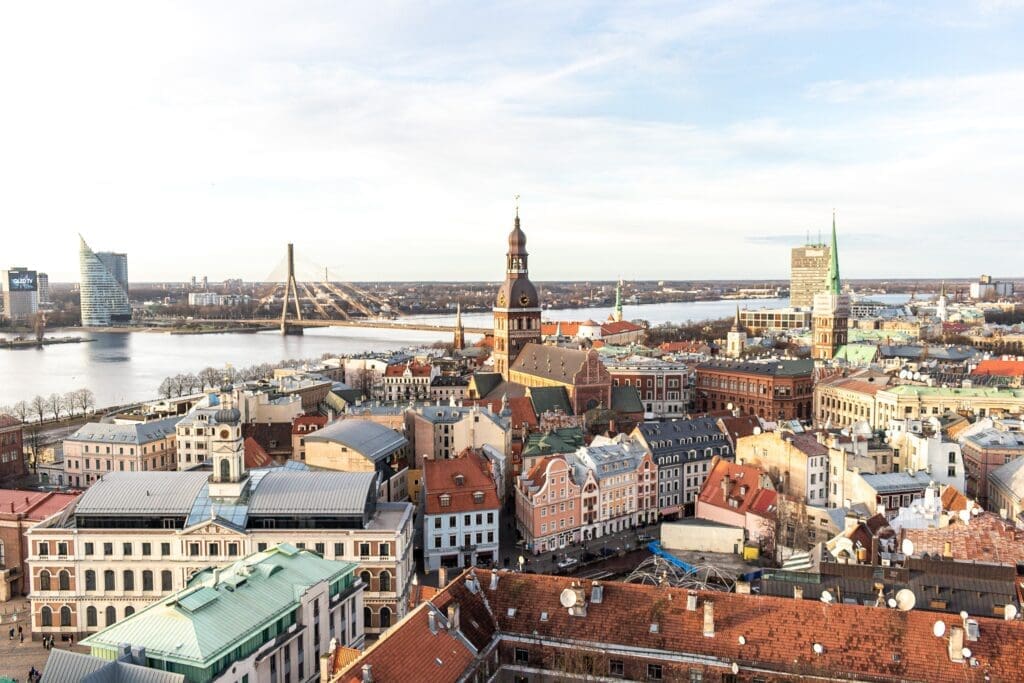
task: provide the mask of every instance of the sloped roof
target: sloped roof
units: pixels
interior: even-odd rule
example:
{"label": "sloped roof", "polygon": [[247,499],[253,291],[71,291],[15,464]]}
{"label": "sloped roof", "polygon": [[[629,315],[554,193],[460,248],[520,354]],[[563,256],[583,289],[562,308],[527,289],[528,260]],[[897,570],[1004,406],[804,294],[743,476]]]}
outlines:
{"label": "sloped roof", "polygon": [[646,328],[627,321],[610,321],[604,323],[601,325],[602,335],[611,335],[629,332],[642,331]]}
{"label": "sloped roof", "polygon": [[83,640],[81,645],[112,650],[124,643],[146,647],[147,657],[207,667],[252,635],[259,632],[299,604],[297,597],[310,587],[322,581],[332,582],[346,575],[351,576],[357,566],[353,563],[324,560],[313,552],[282,544],[221,568],[216,574],[208,569],[200,572],[189,581],[187,587],[164,598]]}
{"label": "sloped roof", "polygon": [[988,474],[990,482],[996,482],[1010,491],[1018,498],[1024,498],[1024,457],[1019,457],[1013,459],[997,468]]}
{"label": "sloped roof", "polygon": [[612,403],[611,408],[618,413],[644,413],[644,406],[636,388],[632,386],[613,386],[611,400]]}
{"label": "sloped roof", "polygon": [[503,380],[501,373],[487,372],[479,372],[473,374],[471,378],[471,384],[475,387],[477,394],[481,397],[487,397]]}
{"label": "sloped roof", "polygon": [[576,375],[587,361],[588,351],[533,343],[529,343],[520,352],[510,369],[511,370],[565,384],[573,384]]}
{"label": "sloped roof", "polygon": [[[777,494],[773,489],[761,488],[760,484],[762,471],[757,466],[736,464],[728,461],[716,458],[714,464],[705,481],[698,496],[700,502],[742,514],[748,511],[763,515],[773,513],[777,500]],[[729,501],[735,501],[736,505],[731,505]],[[723,488],[723,480],[726,484]]]}
{"label": "sloped roof", "polygon": [[122,424],[98,423],[86,423],[66,439],[78,442],[97,442],[107,444],[128,444],[137,445],[146,444],[166,438],[175,434],[175,426],[181,417],[172,417],[163,419],[140,423]]}
{"label": "sloped roof", "polygon": [[719,359],[702,363],[697,366],[697,371],[720,371],[734,373],[789,377],[811,375],[814,370],[814,360],[777,360],[755,361],[738,361]]}
{"label": "sloped roof", "polygon": [[[486,459],[471,450],[465,450],[458,458],[435,460],[425,460],[422,469],[423,492],[426,514],[442,514],[495,509],[500,507],[495,484],[490,474]],[[450,505],[441,507],[440,500],[442,495],[450,495]],[[474,495],[477,491],[484,494],[481,502],[475,502]],[[462,479],[462,485],[456,482],[459,475]]]}
{"label": "sloped roof", "polygon": [[262,467],[270,466],[273,462],[271,457],[257,441],[251,437],[247,437],[243,442],[244,450],[244,462],[247,469]]}
{"label": "sloped roof", "polygon": [[878,353],[878,347],[874,344],[847,344],[841,346],[836,353],[835,358],[856,364],[866,364],[874,361]]}
{"label": "sloped roof", "polygon": [[20,420],[13,416],[6,414],[0,413],[0,429],[17,426],[22,424]]}
{"label": "sloped roof", "polygon": [[40,521],[62,510],[77,499],[81,495],[77,493],[65,493],[28,491],[9,489],[0,489],[0,515],[23,515],[26,520]]}
{"label": "sloped roof", "polygon": [[343,419],[335,422],[306,436],[305,443],[324,442],[341,444],[375,462],[385,458],[408,444],[408,440],[393,429],[373,421],[356,419]]}
{"label": "sloped roof", "polygon": [[527,389],[527,394],[531,401],[536,415],[541,415],[548,411],[561,411],[567,415],[573,415],[573,410],[566,389],[562,386],[554,387],[531,387]]}
{"label": "sloped roof", "polygon": [[913,541],[915,553],[943,554],[945,542],[951,543],[951,551],[953,559],[1016,565],[1024,564],[1024,532],[1019,532],[1012,523],[1006,522],[993,513],[985,512],[971,517],[967,525],[955,518],[947,527],[924,529],[903,528],[900,535]]}
{"label": "sloped roof", "polygon": [[518,427],[525,423],[530,427],[536,427],[538,424],[537,415],[532,400],[527,396],[510,398],[508,404],[511,411],[511,421],[513,426]]}
{"label": "sloped roof", "polygon": [[133,515],[140,514],[188,514],[198,494],[206,487],[209,476],[208,472],[200,471],[175,472],[171,471],[115,472],[107,473],[85,491],[76,503],[75,514]]}
{"label": "sloped roof", "polygon": [[584,442],[584,433],[579,427],[566,427],[553,429],[543,433],[537,432],[529,434],[522,453],[523,457],[530,457],[542,455],[574,453]]}
{"label": "sloped roof", "polygon": [[987,359],[980,362],[977,366],[970,374],[973,376],[984,376],[988,375],[1008,377],[1024,377],[1024,360]]}
{"label": "sloped roof", "polygon": [[311,514],[316,513],[350,515],[362,515],[376,484],[376,472],[297,471],[278,468],[266,472],[259,484],[250,495],[248,506],[251,515],[270,514]]}
{"label": "sloped roof", "polygon": [[69,683],[73,681],[79,683],[186,683],[184,675],[119,661],[110,661],[87,654],[55,648],[50,650],[43,672],[41,683]]}

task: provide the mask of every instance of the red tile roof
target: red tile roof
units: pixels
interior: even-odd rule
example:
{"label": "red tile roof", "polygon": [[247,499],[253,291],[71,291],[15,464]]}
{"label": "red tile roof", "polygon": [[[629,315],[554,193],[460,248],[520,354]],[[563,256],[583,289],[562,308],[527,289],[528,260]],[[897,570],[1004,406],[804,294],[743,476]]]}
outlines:
{"label": "red tile roof", "polygon": [[927,529],[901,529],[901,536],[913,541],[915,553],[943,554],[946,541],[950,543],[953,559],[1006,564],[1024,564],[1024,531],[1018,531],[1013,524],[1003,520],[993,513],[984,512],[971,518],[967,524],[955,519],[947,527]]}
{"label": "red tile roof", "polygon": [[406,364],[393,364],[388,366],[385,372],[385,376],[392,377],[399,377],[403,376],[407,368],[410,372],[413,377],[429,377],[431,370],[431,365],[427,363],[420,363],[416,361],[411,361]]}
{"label": "red tile roof", "polygon": [[[560,321],[562,335],[568,337],[573,337],[577,336],[579,327],[582,324],[578,321]],[[553,322],[543,322],[541,326],[542,336],[550,336],[555,335],[558,328],[559,321]]]}
{"label": "red tile roof", "polygon": [[531,427],[538,427],[538,422],[532,401],[528,396],[509,398],[508,404],[512,414],[512,427],[521,427],[524,423]]}
{"label": "red tile roof", "polygon": [[[359,683],[363,664],[369,664],[375,682],[403,681],[454,682],[474,669],[473,649],[440,627],[431,634],[426,613],[434,606],[439,618],[457,603],[461,634],[480,652],[496,639],[515,638],[515,645],[530,648],[558,643],[597,653],[613,646],[623,659],[670,663],[677,659],[682,674],[687,664],[726,674],[735,662],[744,678],[753,674],[773,680],[804,678],[941,683],[1021,680],[1020,650],[1024,644],[1024,622],[978,617],[980,639],[964,642],[976,664],[952,662],[948,653],[948,639],[933,636],[933,623],[942,621],[947,632],[962,625],[958,616],[918,610],[909,612],[858,605],[831,604],[787,598],[726,593],[614,582],[602,584],[603,596],[599,603],[593,602],[593,583],[583,583],[586,616],[571,616],[559,602],[563,591],[574,586],[574,578],[500,572],[494,590],[490,586],[491,572],[477,569],[467,572],[414,611],[365,652],[337,681]],[[704,635],[705,604],[712,603],[714,632]],[[532,652],[529,665],[552,671],[551,661]],[[688,595],[697,596],[696,610],[687,610]],[[465,585],[471,576],[475,579],[475,593]],[[507,663],[511,653],[503,650],[502,661]]]}
{"label": "red tile roof", "polygon": [[61,511],[78,497],[81,493],[65,493],[25,491],[10,489],[0,489],[0,515],[5,516],[15,515],[33,521],[41,521]]}
{"label": "red tile roof", "polygon": [[645,330],[642,326],[626,321],[615,321],[602,324],[602,335],[617,334]]}
{"label": "red tile roof", "polygon": [[[423,493],[425,500],[426,514],[444,514],[493,509],[500,507],[496,490],[496,486],[489,472],[487,460],[473,450],[467,449],[456,458],[444,460],[425,460],[423,464]],[[450,495],[450,505],[442,506],[440,500],[442,494]],[[484,492],[482,502],[474,502],[474,492]],[[456,475],[461,475],[464,481],[461,485],[456,483]]]}
{"label": "red tile roof", "polygon": [[709,349],[708,343],[699,341],[673,341],[669,342],[664,342],[659,345],[658,349],[663,352],[668,353],[706,353]]}
{"label": "red tile roof", "polygon": [[1015,360],[989,359],[981,361],[970,374],[976,376],[990,376],[988,375],[1011,377],[1024,377],[1024,360]]}
{"label": "red tile roof", "polygon": [[[292,423],[292,434],[306,434],[324,427],[327,423],[327,417],[322,415],[303,415],[295,418]],[[312,425],[315,429],[309,429]],[[298,429],[301,425],[302,429]]]}
{"label": "red tile roof", "polygon": [[828,456],[828,448],[824,445],[820,443],[815,435],[810,433],[790,434],[793,446],[809,457]]}
{"label": "red tile roof", "polygon": [[874,396],[880,390],[886,388],[883,383],[877,383],[854,379],[844,379],[833,383],[831,385],[844,389]]}
{"label": "red tile roof", "polygon": [[[719,459],[716,455],[711,469],[698,497],[701,502],[738,513],[750,512],[764,516],[773,513],[777,500],[777,494],[773,489],[761,488],[760,483],[762,472],[760,468],[750,465],[741,465]],[[727,484],[723,488],[723,480]]]}
{"label": "red tile roof", "polygon": [[273,461],[271,457],[255,439],[251,437],[246,437],[243,443],[244,447],[244,459],[246,468],[251,468],[266,467],[272,465]]}

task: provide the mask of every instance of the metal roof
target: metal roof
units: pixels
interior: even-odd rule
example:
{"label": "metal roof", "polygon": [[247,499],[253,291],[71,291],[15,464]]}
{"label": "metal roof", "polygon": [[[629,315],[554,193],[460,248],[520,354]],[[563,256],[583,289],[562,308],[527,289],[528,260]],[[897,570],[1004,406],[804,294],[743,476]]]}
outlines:
{"label": "metal roof", "polygon": [[362,515],[377,478],[374,472],[290,471],[276,469],[268,472],[249,497],[249,515],[312,513]]}
{"label": "metal roof", "polygon": [[109,472],[89,487],[79,500],[75,509],[75,514],[90,515],[188,514],[197,496],[206,486],[209,474],[201,471],[178,472],[164,471],[147,471],[143,472]]}
{"label": "metal roof", "polygon": [[172,673],[119,661],[110,661],[86,654],[54,648],[50,652],[43,670],[41,683],[67,683],[73,681],[80,683],[184,683],[186,679],[182,674]]}
{"label": "metal roof", "polygon": [[215,666],[216,661],[270,624],[297,607],[301,596],[308,588],[322,581],[332,582],[346,575],[352,576],[356,567],[354,563],[324,560],[312,552],[282,544],[261,553],[255,554],[216,571],[204,570],[191,579],[186,588],[163,598],[134,614],[84,639],[81,644],[100,652],[116,650],[121,642],[145,647],[147,659],[184,663],[205,668]]}
{"label": "metal roof", "polygon": [[342,444],[374,461],[381,460],[408,444],[407,439],[393,429],[372,421],[353,419],[343,419],[327,426],[304,438],[306,442],[330,442]]}
{"label": "metal roof", "polygon": [[912,475],[908,472],[899,472],[876,474],[860,474],[865,482],[878,492],[900,491],[919,488],[923,489],[931,483],[931,477],[927,473],[920,471]]}
{"label": "metal roof", "polygon": [[129,444],[140,445],[163,439],[175,434],[175,427],[180,418],[176,417],[172,417],[164,419],[141,423],[126,424],[88,423],[69,436],[66,440],[82,442],[96,442],[108,444]]}

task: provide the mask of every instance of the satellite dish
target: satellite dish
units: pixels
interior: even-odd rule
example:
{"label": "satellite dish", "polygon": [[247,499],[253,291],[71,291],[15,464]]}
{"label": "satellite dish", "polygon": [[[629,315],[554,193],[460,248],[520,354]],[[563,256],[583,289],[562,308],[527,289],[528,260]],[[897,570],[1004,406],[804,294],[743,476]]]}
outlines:
{"label": "satellite dish", "polygon": [[912,590],[904,588],[896,593],[895,600],[897,608],[901,611],[909,611],[913,609],[916,604],[916,596]]}
{"label": "satellite dish", "polygon": [[813,645],[813,649],[815,653],[821,655],[824,651],[824,646],[820,643],[814,643]]}
{"label": "satellite dish", "polygon": [[731,666],[731,670],[733,674],[738,674],[739,670],[739,666],[737,662],[733,662]]}
{"label": "satellite dish", "polygon": [[741,646],[746,644],[746,639],[744,635],[740,635],[738,638],[738,642]]}
{"label": "satellite dish", "polygon": [[958,614],[962,620],[966,620],[969,616],[969,615],[967,611],[962,611]]}
{"label": "satellite dish", "polygon": [[887,603],[890,608],[893,608],[897,607],[897,601],[893,598],[888,598]]}
{"label": "satellite dish", "polygon": [[960,511],[959,511],[958,515],[961,521],[965,523],[965,524],[969,522],[971,516],[969,512],[965,509]]}
{"label": "satellite dish", "polygon": [[942,637],[945,633],[946,629],[946,625],[942,620],[934,622],[932,631],[935,637]]}
{"label": "satellite dish", "polygon": [[761,434],[761,430],[762,431],[760,427],[754,427],[753,430],[752,429],[754,435],[758,435]]}
{"label": "satellite dish", "polygon": [[964,647],[961,652],[962,656],[966,659],[970,659],[972,655],[972,651],[968,648]]}
{"label": "satellite dish", "polygon": [[571,608],[575,606],[577,598],[576,593],[572,588],[565,588],[560,595],[560,604],[566,608]]}
{"label": "satellite dish", "polygon": [[908,556],[912,556],[914,552],[914,546],[913,541],[907,538],[902,541],[901,546],[901,551],[904,555]]}
{"label": "satellite dish", "polygon": [[1018,610],[1016,606],[1012,603],[1008,603],[1004,608],[1004,619],[1008,621],[1015,619],[1018,614]]}
{"label": "satellite dish", "polygon": [[824,603],[829,604],[833,602],[834,599],[830,591],[825,590],[821,592],[820,600]]}

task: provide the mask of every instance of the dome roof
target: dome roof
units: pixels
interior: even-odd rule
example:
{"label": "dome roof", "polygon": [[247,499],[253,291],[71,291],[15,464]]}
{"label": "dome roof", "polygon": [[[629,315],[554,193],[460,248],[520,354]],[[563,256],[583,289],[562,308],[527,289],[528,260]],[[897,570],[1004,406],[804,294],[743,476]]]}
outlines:
{"label": "dome roof", "polygon": [[217,424],[230,424],[239,422],[241,415],[239,409],[231,407],[233,408],[224,408],[215,412],[214,417]]}
{"label": "dome roof", "polygon": [[514,224],[513,230],[510,232],[508,240],[509,246],[509,253],[516,254],[526,253],[526,237],[520,226],[520,220],[517,213]]}
{"label": "dome roof", "polygon": [[504,281],[498,291],[496,301],[496,307],[505,309],[528,308],[539,308],[539,298],[535,287],[527,278],[517,278]]}

